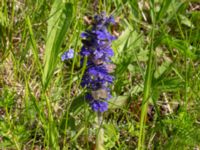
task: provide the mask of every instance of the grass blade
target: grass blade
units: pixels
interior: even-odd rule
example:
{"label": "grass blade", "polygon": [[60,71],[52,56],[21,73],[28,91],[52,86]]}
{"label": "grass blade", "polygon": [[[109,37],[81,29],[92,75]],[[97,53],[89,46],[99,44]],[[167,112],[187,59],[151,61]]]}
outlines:
{"label": "grass blade", "polygon": [[48,22],[48,30],[47,37],[45,54],[44,63],[45,63],[44,68],[44,73],[42,78],[43,84],[43,88],[45,91],[47,87],[53,74],[54,69],[56,65],[57,59],[61,45],[65,37],[67,30],[69,27],[72,19],[73,9],[72,4],[70,3],[65,3],[61,1],[63,0],[56,0],[53,5],[52,8],[50,15],[50,18]]}

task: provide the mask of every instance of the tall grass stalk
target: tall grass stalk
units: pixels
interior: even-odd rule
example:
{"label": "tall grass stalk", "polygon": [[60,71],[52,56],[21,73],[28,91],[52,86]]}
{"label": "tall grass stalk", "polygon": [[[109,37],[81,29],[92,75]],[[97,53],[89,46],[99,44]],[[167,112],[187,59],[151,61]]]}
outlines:
{"label": "tall grass stalk", "polygon": [[27,16],[26,19],[26,23],[28,26],[29,31],[30,35],[31,42],[32,44],[34,57],[35,61],[38,66],[39,71],[42,75],[43,72],[41,63],[40,63],[38,51],[39,51],[37,48],[37,46],[35,38],[33,33],[32,26],[29,16]]}
{"label": "tall grass stalk", "polygon": [[53,115],[51,103],[46,93],[45,92],[44,99],[45,97],[48,113],[48,125],[47,127],[49,128],[45,129],[46,131],[47,145],[48,147],[52,147],[54,149],[58,149],[58,139],[56,133],[57,129],[54,125],[55,123],[53,122],[55,122],[53,118]]}
{"label": "tall grass stalk", "polygon": [[[187,77],[188,79],[187,65],[187,61],[188,57],[187,56],[187,52],[185,51],[187,51],[185,48],[184,55],[184,59],[185,73],[185,78],[184,76],[185,81],[184,88],[184,108],[186,112],[187,110],[187,105],[188,101],[187,94],[188,81]],[[175,13],[176,19],[176,23],[177,21],[178,28],[180,32],[181,36],[182,39],[185,40],[185,38],[181,25],[177,15]],[[187,44],[187,49],[189,49],[188,45]],[[173,8],[174,10],[174,7]]]}
{"label": "tall grass stalk", "polygon": [[[70,99],[71,95],[71,89],[73,81],[73,77],[74,71],[76,60],[77,56],[76,58],[76,55],[73,59],[72,65],[70,78],[69,85],[68,93],[67,97],[68,99],[68,103],[65,104],[68,104],[68,107],[65,106],[66,109],[67,107],[66,113],[67,114],[63,116],[67,118],[66,119],[64,127],[64,133],[65,137],[64,138],[63,145],[65,148],[66,139],[66,135],[68,124],[69,112],[72,102],[71,97]],[[78,53],[77,50],[77,45],[79,37],[80,29],[79,31],[76,38],[75,49],[75,55]],[[77,24],[76,22],[75,26],[76,28]]]}
{"label": "tall grass stalk", "polygon": [[141,114],[140,121],[140,128],[138,144],[138,150],[140,150],[144,149],[145,132],[145,124],[147,117],[148,102],[151,94],[150,95],[151,89],[152,76],[153,68],[153,52],[154,46],[153,42],[154,38],[154,25],[152,26],[151,37],[151,45],[149,53],[149,57],[147,67],[146,76],[145,74],[144,90],[144,94],[143,98]]}

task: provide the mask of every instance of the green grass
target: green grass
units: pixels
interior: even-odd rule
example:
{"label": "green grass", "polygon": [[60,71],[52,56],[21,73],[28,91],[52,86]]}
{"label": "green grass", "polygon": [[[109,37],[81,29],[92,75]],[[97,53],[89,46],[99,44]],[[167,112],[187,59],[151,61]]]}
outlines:
{"label": "green grass", "polygon": [[[136,149],[196,149],[200,148],[200,60],[200,13],[199,9],[200,3],[196,0],[117,0],[113,1],[97,0],[66,0],[66,4],[61,0],[29,0],[25,1],[17,0],[1,0],[0,5],[0,149],[76,149],[115,149],[119,150]],[[73,47],[77,55],[82,47],[80,33],[89,27],[84,21],[84,16],[92,16],[103,11],[112,14],[118,20],[116,26],[110,28],[110,32],[119,34],[118,39],[112,45],[115,55],[112,59],[117,67],[114,74],[115,81],[111,88],[113,97],[109,103],[109,110],[103,114],[103,123],[98,122],[98,115],[91,110],[84,97],[86,90],[81,87],[80,83],[86,66],[87,58],[85,58],[84,66],[80,68],[80,56],[76,55],[73,59],[65,63],[60,58],[63,52]]]}

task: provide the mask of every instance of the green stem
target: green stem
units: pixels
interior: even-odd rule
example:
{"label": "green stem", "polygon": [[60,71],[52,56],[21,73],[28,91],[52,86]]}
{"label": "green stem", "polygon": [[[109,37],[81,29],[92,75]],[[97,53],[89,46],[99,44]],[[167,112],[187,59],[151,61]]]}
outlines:
{"label": "green stem", "polygon": [[149,58],[147,67],[147,71],[145,77],[144,89],[144,93],[142,105],[142,110],[140,120],[140,128],[138,144],[138,150],[140,150],[144,149],[144,145],[145,135],[145,123],[147,115],[148,101],[150,96],[151,84],[152,77],[152,73],[153,67],[152,69],[153,61],[153,50],[154,46],[153,45],[154,31],[154,27],[152,27],[151,40],[151,46],[149,54]]}
{"label": "green stem", "polygon": [[103,119],[103,113],[99,112],[98,111],[97,117],[98,121],[97,119],[98,129],[96,139],[96,150],[104,150],[104,131],[102,127],[101,127]]}
{"label": "green stem", "polygon": [[56,150],[58,149],[58,141],[57,126],[56,128],[55,123],[53,115],[52,107],[51,102],[47,94],[48,93],[43,93],[43,97],[46,101],[46,104],[48,112],[48,122],[47,126],[48,125],[46,129],[45,127],[46,137],[45,136],[47,144],[47,148],[49,148],[49,147]]}
{"label": "green stem", "polygon": [[48,141],[47,145],[49,148],[51,141],[50,140],[51,136],[50,138],[51,134],[51,126],[53,118],[52,114],[51,105],[46,93],[45,92],[44,97],[46,101],[47,108],[48,112],[48,128],[46,132],[47,132],[47,140],[48,138],[47,143]]}
{"label": "green stem", "polygon": [[[68,95],[68,99],[69,101],[67,109],[66,116],[65,115],[63,116],[67,118],[66,119],[64,129],[64,134],[63,145],[63,149],[67,149],[65,148],[69,145],[66,145],[67,136],[66,132],[67,132],[68,123],[69,115],[69,110],[71,106],[72,102],[71,100],[70,102],[71,96],[71,89],[73,81],[74,67],[75,69],[76,56],[73,58],[73,59],[71,71],[69,86]],[[77,45],[79,37],[77,37],[75,47],[75,53],[74,51],[75,55],[76,55],[77,51],[76,48],[77,50]],[[66,109],[66,106],[65,107]]]}

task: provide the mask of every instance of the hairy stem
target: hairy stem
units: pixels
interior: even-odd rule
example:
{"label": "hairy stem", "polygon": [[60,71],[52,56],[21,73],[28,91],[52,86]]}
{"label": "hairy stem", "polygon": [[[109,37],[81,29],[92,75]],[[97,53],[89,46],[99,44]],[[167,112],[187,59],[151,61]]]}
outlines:
{"label": "hairy stem", "polygon": [[96,139],[96,150],[104,150],[104,131],[102,127],[101,127],[103,120],[103,113],[99,112],[97,113],[97,117],[98,121],[97,119],[98,128],[97,126],[98,129]]}

